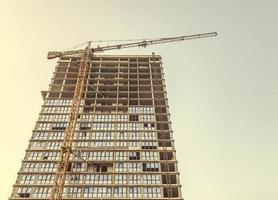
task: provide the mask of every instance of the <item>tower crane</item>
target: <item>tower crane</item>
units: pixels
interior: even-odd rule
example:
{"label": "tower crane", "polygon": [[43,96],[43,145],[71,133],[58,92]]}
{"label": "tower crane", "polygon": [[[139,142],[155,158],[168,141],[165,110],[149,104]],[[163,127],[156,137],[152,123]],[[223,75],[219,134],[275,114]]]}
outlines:
{"label": "tower crane", "polygon": [[57,165],[57,168],[52,188],[50,196],[50,200],[61,200],[65,182],[66,171],[67,171],[69,164],[70,156],[73,152],[72,151],[72,147],[74,135],[74,132],[79,113],[79,108],[84,94],[84,88],[86,80],[86,76],[89,70],[91,60],[91,56],[96,53],[105,52],[105,51],[137,47],[145,47],[151,45],[189,40],[198,39],[217,36],[217,32],[209,32],[211,33],[206,33],[190,35],[175,37],[162,38],[156,39],[148,39],[137,42],[133,42],[122,44],[93,47],[91,47],[91,41],[87,43],[86,49],[81,49],[65,51],[50,51],[47,56],[48,59],[52,59],[61,57],[65,56],[76,55],[81,56],[78,73],[77,80],[70,110],[67,124],[64,137],[60,149],[60,158]]}

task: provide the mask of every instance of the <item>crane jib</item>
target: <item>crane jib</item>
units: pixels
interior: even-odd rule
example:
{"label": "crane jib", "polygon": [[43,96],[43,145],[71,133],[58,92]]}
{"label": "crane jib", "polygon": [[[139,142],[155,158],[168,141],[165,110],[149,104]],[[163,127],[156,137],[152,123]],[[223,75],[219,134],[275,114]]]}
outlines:
{"label": "crane jib", "polygon": [[[90,48],[90,52],[92,53],[103,52],[111,50],[114,50],[126,48],[141,47],[145,47],[149,45],[161,44],[166,43],[181,41],[186,40],[190,40],[204,38],[217,36],[217,32],[210,32],[208,33],[196,34],[183,36],[154,39],[146,39],[142,41],[129,43],[120,44],[104,46],[99,46],[94,48]],[[82,55],[84,49],[76,49],[78,50],[64,51],[50,51],[47,56],[48,59],[53,59],[59,57],[70,55]]]}

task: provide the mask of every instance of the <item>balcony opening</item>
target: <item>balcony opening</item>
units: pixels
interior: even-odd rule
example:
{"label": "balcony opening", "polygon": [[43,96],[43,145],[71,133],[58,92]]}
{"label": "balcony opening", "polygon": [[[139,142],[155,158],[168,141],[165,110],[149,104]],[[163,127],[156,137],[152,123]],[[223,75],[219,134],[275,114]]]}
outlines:
{"label": "balcony opening", "polygon": [[161,171],[164,172],[175,172],[175,164],[173,163],[161,163]]}
{"label": "balcony opening", "polygon": [[170,133],[168,132],[158,132],[158,139],[170,139]]}
{"label": "balcony opening", "polygon": [[163,193],[164,197],[178,197],[179,196],[178,189],[179,188],[175,188],[165,187],[163,189]]}
{"label": "balcony opening", "polygon": [[157,123],[157,130],[169,130],[169,125],[167,124]]}
{"label": "balcony opening", "polygon": [[160,156],[160,160],[172,160],[173,158],[173,152],[159,152]]}
{"label": "balcony opening", "polygon": [[172,141],[159,141],[159,147],[172,147],[171,142]]}
{"label": "balcony opening", "polygon": [[177,180],[176,175],[162,175],[162,184],[177,184]]}

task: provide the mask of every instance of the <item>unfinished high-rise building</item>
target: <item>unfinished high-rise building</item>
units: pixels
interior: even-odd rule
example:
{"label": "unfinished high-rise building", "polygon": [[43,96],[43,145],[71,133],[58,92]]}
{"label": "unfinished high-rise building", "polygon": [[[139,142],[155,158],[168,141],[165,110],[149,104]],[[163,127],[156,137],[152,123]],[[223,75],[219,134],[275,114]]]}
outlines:
{"label": "unfinished high-rise building", "polygon": [[[90,64],[90,68],[87,76],[85,90],[79,111],[78,119],[75,129],[71,158],[67,169],[62,199],[145,199],[160,200],[171,199],[182,200],[181,188],[172,132],[161,57],[155,54],[143,56],[103,55],[93,56]],[[73,97],[78,74],[80,56],[62,56],[58,62],[48,91],[42,91],[44,101],[20,170],[10,199],[24,200],[29,199],[49,199],[58,161],[60,157],[60,146],[66,129],[71,102]]]}

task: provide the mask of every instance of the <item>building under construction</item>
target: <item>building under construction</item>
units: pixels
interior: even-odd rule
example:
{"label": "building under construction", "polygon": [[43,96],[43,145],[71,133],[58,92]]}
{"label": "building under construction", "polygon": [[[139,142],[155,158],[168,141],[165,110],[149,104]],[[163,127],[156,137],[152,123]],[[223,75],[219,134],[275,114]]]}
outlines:
{"label": "building under construction", "polygon": [[[80,105],[78,119],[76,124],[71,157],[66,172],[65,183],[62,196],[63,199],[171,199],[182,199],[173,138],[165,87],[161,57],[156,55],[147,56],[93,56],[86,82],[84,96]],[[60,148],[66,128],[79,68],[80,56],[66,56],[59,59],[48,91],[42,91],[44,101],[19,173],[10,199],[49,199],[58,161],[60,157]]]}
{"label": "building under construction", "polygon": [[172,199],[181,200],[182,196],[169,112],[161,57],[156,55],[134,56],[127,55],[113,56],[95,55],[95,53],[110,50],[135,47],[144,47],[148,45],[217,36],[216,32],[169,38],[163,38],[123,44],[92,48],[90,41],[85,49],[60,52],[56,51],[49,52],[48,59],[60,57],[48,90],[42,92],[44,101],[19,173],[11,195],[10,200],[41,199],[59,200],[64,199],[146,199],[159,200]]}

